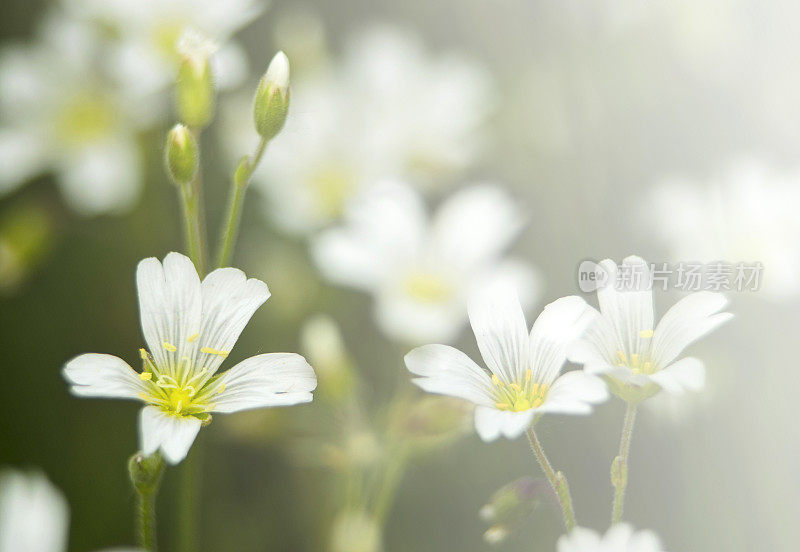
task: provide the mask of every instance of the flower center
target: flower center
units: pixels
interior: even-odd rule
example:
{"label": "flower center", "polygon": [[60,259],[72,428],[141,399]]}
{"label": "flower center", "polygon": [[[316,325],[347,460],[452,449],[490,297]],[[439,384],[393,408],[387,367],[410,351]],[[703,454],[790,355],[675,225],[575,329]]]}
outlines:
{"label": "flower center", "polygon": [[56,135],[62,143],[69,145],[82,145],[96,141],[108,135],[111,131],[115,122],[115,110],[108,98],[93,92],[87,92],[78,95],[67,101],[62,107],[55,124]]}
{"label": "flower center", "polygon": [[652,363],[649,359],[647,355],[632,353],[629,357],[621,350],[617,350],[618,361],[617,366],[629,368],[634,374],[644,374],[648,375],[653,374],[656,370]]}
{"label": "flower center", "polygon": [[546,385],[531,381],[531,370],[527,370],[524,381],[513,383],[507,383],[503,381],[496,375],[492,375],[492,381],[494,385],[495,402],[495,407],[500,410],[516,412],[520,412],[539,407],[544,403],[549,389]]}
{"label": "flower center", "polygon": [[417,271],[410,274],[406,277],[403,283],[404,290],[413,298],[418,301],[425,303],[441,303],[449,299],[452,295],[452,289],[448,282],[440,276],[429,272]]}
{"label": "flower center", "polygon": [[353,190],[353,179],[346,167],[335,163],[321,167],[310,176],[309,182],[317,208],[322,215],[332,218],[338,218],[342,214],[345,203],[352,194]]}

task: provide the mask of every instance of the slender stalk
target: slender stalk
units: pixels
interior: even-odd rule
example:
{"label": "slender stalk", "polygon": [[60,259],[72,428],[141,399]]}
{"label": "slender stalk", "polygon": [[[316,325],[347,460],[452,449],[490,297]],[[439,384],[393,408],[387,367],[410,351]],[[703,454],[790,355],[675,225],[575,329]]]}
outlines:
{"label": "slender stalk", "polygon": [[136,513],[137,543],[145,550],[149,552],[155,552],[157,548],[156,521],[156,500],[164,467],[163,460],[159,454],[147,457],[137,453],[131,457],[128,464],[130,478],[137,496]]}
{"label": "slender stalk", "polygon": [[633,402],[628,402],[623,427],[620,443],[619,453],[612,464],[611,473],[611,480],[615,490],[612,512],[612,524],[617,523],[621,520],[623,514],[625,495],[627,484],[627,470],[631,439],[634,427],[637,412],[638,404]]}
{"label": "slender stalk", "polygon": [[[178,502],[179,506],[177,539],[178,543],[177,550],[181,552],[193,552],[197,550],[198,492],[197,486],[199,466],[199,450],[192,450],[180,467],[179,479]],[[195,442],[195,449],[199,448]]]}
{"label": "slender stalk", "polygon": [[402,479],[405,472],[406,462],[406,453],[401,450],[394,453],[381,474],[382,479],[380,488],[375,500],[374,511],[375,519],[383,526],[395,497],[397,489]]}
{"label": "slender stalk", "polygon": [[238,235],[241,218],[241,212],[244,201],[246,190],[253,173],[263,157],[268,140],[262,137],[255,153],[244,161],[246,164],[243,169],[244,173],[240,173],[240,169],[238,169],[232,181],[227,213],[221,233],[217,267],[223,267],[229,265],[231,261]]}
{"label": "slender stalk", "polygon": [[[206,274],[207,258],[204,221],[202,183],[201,170],[198,169],[194,178],[191,182],[180,186],[180,193],[184,222],[184,231],[188,253],[201,277]],[[190,129],[199,147],[200,133],[199,129]]]}
{"label": "slender stalk", "polygon": [[549,461],[539,440],[532,425],[526,432],[530,445],[531,449],[549,482],[561,506],[565,525],[567,531],[571,531],[576,525],[576,521],[571,496],[566,478],[562,472],[556,472]]}

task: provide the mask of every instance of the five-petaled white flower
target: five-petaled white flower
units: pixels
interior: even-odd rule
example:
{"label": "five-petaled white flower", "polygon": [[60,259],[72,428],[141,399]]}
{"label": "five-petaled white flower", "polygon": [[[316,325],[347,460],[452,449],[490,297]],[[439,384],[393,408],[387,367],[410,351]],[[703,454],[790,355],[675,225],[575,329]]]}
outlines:
{"label": "five-petaled white flower", "polygon": [[161,264],[155,257],[141,261],[136,269],[142,331],[149,350],[141,349],[143,368],[139,374],[120,358],[104,354],[83,354],[67,362],[63,372],[76,396],[138,399],[148,404],[141,410],[140,425],[141,446],[144,454],[151,454],[160,449],[169,462],[178,463],[185,457],[203,422],[210,420],[210,413],[228,413],[252,408],[298,404],[311,401],[317,378],[303,356],[287,353],[262,354],[244,360],[220,375],[215,374],[254,312],[266,301],[270,294],[266,284],[256,279],[247,279],[243,272],[234,268],[223,268],[213,271],[201,282],[191,261],[182,254],[169,253]]}
{"label": "five-petaled white flower", "polygon": [[584,328],[590,317],[590,307],[578,296],[563,297],[546,306],[528,333],[524,315],[517,295],[506,286],[496,286],[472,297],[469,306],[469,316],[481,354],[491,375],[463,353],[452,347],[441,345],[426,345],[413,350],[404,357],[408,369],[418,377],[413,382],[426,391],[463,398],[476,404],[474,425],[483,441],[491,441],[502,435],[508,438],[517,438],[541,413],[586,414],[591,412],[591,405],[605,400],[608,395],[606,387],[599,378],[578,370],[559,375],[566,359],[566,348]]}
{"label": "five-petaled white flower", "polygon": [[[8,470],[0,473],[0,552],[67,552],[69,509],[66,501],[61,492],[40,472],[26,473]],[[125,552],[122,548],[113,552]]]}
{"label": "five-petaled white flower", "polygon": [[525,302],[529,303],[537,293],[534,274],[530,266],[519,261],[501,258],[504,252],[523,226],[523,216],[515,201],[497,186],[475,185],[457,192],[441,206],[430,223],[422,199],[411,187],[395,182],[381,182],[354,201],[347,213],[347,225],[321,233],[313,242],[314,257],[323,274],[332,282],[367,291],[375,297],[376,318],[388,336],[415,344],[452,340],[464,324],[467,298],[474,288],[502,282],[513,288],[526,291]]}
{"label": "five-petaled white flower", "polygon": [[619,523],[614,525],[602,536],[593,530],[581,527],[576,527],[568,534],[560,537],[557,544],[557,552],[664,552],[660,539],[654,532],[647,530],[634,531],[632,527],[625,523]]}
{"label": "five-petaled white flower", "polygon": [[728,301],[722,294],[705,291],[693,293],[683,298],[666,312],[657,326],[654,325],[654,313],[651,270],[644,260],[634,255],[624,259],[621,268],[608,258],[598,265],[607,277],[606,285],[601,285],[596,291],[601,312],[594,310],[594,318],[583,337],[570,347],[569,356],[571,361],[582,364],[586,372],[607,376],[612,390],[626,400],[639,400],[655,393],[662,389],[674,394],[701,389],[705,382],[705,369],[701,361],[691,357],[675,360],[687,346],[731,318],[732,314],[720,311]]}

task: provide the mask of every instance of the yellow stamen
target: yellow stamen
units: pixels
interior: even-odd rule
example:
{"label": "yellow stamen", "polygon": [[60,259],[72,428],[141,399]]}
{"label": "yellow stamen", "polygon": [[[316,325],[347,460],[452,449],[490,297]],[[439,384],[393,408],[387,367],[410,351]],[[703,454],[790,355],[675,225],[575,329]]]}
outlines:
{"label": "yellow stamen", "polygon": [[493,383],[497,386],[501,386],[503,383],[500,379],[496,374],[492,374],[491,378]]}
{"label": "yellow stamen", "polygon": [[643,330],[639,332],[639,337],[644,338],[650,338],[654,335],[654,331],[652,330]]}
{"label": "yellow stamen", "polygon": [[180,414],[182,407],[182,400],[178,400],[176,406],[175,410],[177,414]]}
{"label": "yellow stamen", "polygon": [[150,372],[142,372],[140,375],[140,379],[147,381],[151,380],[152,378],[152,373]]}
{"label": "yellow stamen", "polygon": [[622,363],[627,364],[627,358],[625,354],[622,350],[618,350],[617,353],[619,358]]}
{"label": "yellow stamen", "polygon": [[227,356],[229,353],[229,351],[222,351],[218,350],[208,347],[201,347],[201,352],[208,354],[222,356]]}
{"label": "yellow stamen", "polygon": [[223,392],[226,388],[226,384],[225,383],[221,383],[219,387],[218,393],[219,393]]}
{"label": "yellow stamen", "polygon": [[509,386],[518,392],[522,392],[522,388],[517,384],[516,383],[513,383],[509,384]]}
{"label": "yellow stamen", "polygon": [[162,344],[164,348],[165,349],[170,352],[174,352],[178,349],[177,348],[176,346],[168,342],[163,342],[163,344]]}
{"label": "yellow stamen", "polygon": [[196,333],[192,335],[186,340],[190,343],[194,342],[195,341],[199,338],[199,333]]}
{"label": "yellow stamen", "polygon": [[501,410],[510,410],[511,408],[511,406],[507,403],[496,403],[496,407]]}
{"label": "yellow stamen", "polygon": [[636,365],[638,365],[638,359],[639,355],[635,353],[634,352],[631,356],[632,360],[632,364],[635,366]]}
{"label": "yellow stamen", "polygon": [[146,401],[148,401],[150,397],[146,394],[146,393],[142,392],[137,394],[142,399]]}
{"label": "yellow stamen", "polygon": [[146,349],[142,348],[140,348],[139,351],[140,356],[142,360],[149,360],[149,354]]}
{"label": "yellow stamen", "polygon": [[532,370],[528,369],[529,370],[526,370],[525,378],[526,382],[530,381],[532,377]]}

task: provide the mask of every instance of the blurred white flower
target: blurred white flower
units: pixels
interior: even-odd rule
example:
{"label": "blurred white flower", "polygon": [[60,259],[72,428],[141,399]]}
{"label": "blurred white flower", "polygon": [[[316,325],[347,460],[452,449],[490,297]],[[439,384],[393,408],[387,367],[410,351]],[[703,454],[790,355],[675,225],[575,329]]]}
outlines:
{"label": "blurred white flower", "polygon": [[760,262],[764,265],[759,293],[777,299],[800,294],[800,221],[796,209],[800,202],[800,171],[781,173],[761,163],[750,161],[741,161],[730,165],[708,183],[703,184],[689,180],[671,179],[663,181],[644,203],[648,228],[658,228],[664,241],[670,249],[670,256],[685,261],[716,262]]}
{"label": "blurred white flower", "polygon": [[[338,220],[345,211],[348,201],[363,189],[384,178],[403,178],[420,187],[431,188],[452,183],[452,175],[470,166],[481,149],[486,133],[481,131],[492,104],[489,78],[480,67],[449,55],[429,56],[417,38],[394,29],[381,27],[355,38],[346,49],[343,59],[328,67],[304,74],[293,75],[291,108],[284,129],[270,144],[263,163],[254,176],[254,182],[267,192],[267,207],[273,220],[286,231],[305,235]],[[225,142],[232,159],[236,159],[253,148],[258,141],[246,106],[253,98],[249,97],[227,108]]]}
{"label": "blurred white flower", "polygon": [[389,336],[415,344],[433,340],[449,341],[455,338],[465,322],[467,296],[473,288],[501,282],[523,292],[527,304],[538,298],[538,286],[534,272],[528,264],[515,260],[503,260],[503,254],[523,226],[523,217],[514,200],[499,188],[489,185],[475,185],[457,192],[444,203],[430,222],[422,199],[413,189],[403,184],[385,181],[374,186],[351,203],[343,226],[322,232],[312,241],[312,252],[316,263],[326,278],[335,283],[363,290],[374,295],[376,316],[382,328]]}
{"label": "blurred white flower", "polygon": [[[675,360],[687,346],[733,317],[732,313],[720,312],[728,302],[724,295],[706,291],[691,293],[670,308],[655,327],[651,271],[646,262],[639,257],[631,256],[624,259],[621,268],[608,258],[598,265],[609,277],[607,285],[600,286],[597,292],[600,312],[592,309],[594,316],[584,336],[570,347],[569,360],[582,364],[588,373],[605,375],[622,385],[651,394],[660,389],[675,394],[702,389],[705,383],[705,367],[699,359],[691,357]],[[617,285],[621,281],[628,281],[630,285]]]}
{"label": "blurred white flower", "polygon": [[220,375],[215,375],[252,315],[270,296],[266,284],[256,279],[247,279],[243,272],[234,268],[223,268],[213,271],[201,282],[191,261],[179,253],[169,253],[162,263],[153,257],[141,261],[136,272],[142,330],[150,352],[142,349],[143,369],[139,374],[120,358],[104,354],[83,354],[67,362],[63,371],[74,395],[85,397],[125,398],[144,401],[148,405],[141,410],[140,425],[141,445],[144,454],[150,455],[160,449],[170,463],[178,463],[185,457],[203,422],[209,422],[211,412],[227,413],[254,408],[297,404],[311,401],[317,378],[312,369],[301,355],[285,353],[262,354],[246,359]]}
{"label": "blurred white flower", "polygon": [[[0,552],[67,552],[69,512],[67,503],[60,491],[49,481],[45,475],[38,472],[27,473],[8,470],[0,472]],[[122,549],[115,549],[116,552],[126,552]]]}
{"label": "blurred white flower", "polygon": [[242,48],[229,38],[259,15],[265,4],[256,0],[227,0],[223,2],[216,0],[64,0],[74,15],[112,30],[113,39],[105,52],[108,68],[123,85],[137,95],[145,95],[157,92],[174,83],[179,59],[181,39],[187,29],[193,29],[196,36],[208,37],[210,43],[220,44],[220,50],[213,59],[215,77],[220,88],[229,88],[240,83],[247,73],[247,58]]}
{"label": "blurred white flower", "polygon": [[656,534],[648,530],[635,531],[629,524],[619,523],[611,527],[603,537],[593,530],[581,527],[574,528],[571,533],[560,537],[557,544],[557,552],[664,552],[661,542]]}
{"label": "blurred white flower", "polygon": [[137,118],[132,114],[133,105],[127,98],[103,82],[92,62],[98,47],[98,38],[88,26],[71,21],[58,14],[51,14],[44,21],[36,42],[27,46],[5,46],[0,54],[0,194],[11,191],[29,179],[47,170],[54,170],[66,200],[76,210],[87,215],[121,211],[133,206],[141,188],[140,153],[136,138]]}
{"label": "blurred white flower", "polygon": [[492,441],[502,435],[511,439],[520,436],[538,416],[545,413],[586,414],[591,412],[593,403],[604,401],[608,395],[606,387],[600,379],[583,371],[572,371],[559,375],[566,359],[566,348],[581,332],[590,318],[592,308],[578,296],[563,297],[546,306],[528,333],[524,315],[517,295],[507,286],[495,286],[472,297],[469,306],[469,316],[481,354],[492,376],[458,349],[444,345],[426,345],[413,350],[405,356],[406,367],[418,377],[413,382],[426,391],[458,397],[476,404],[475,427],[483,441]]}

